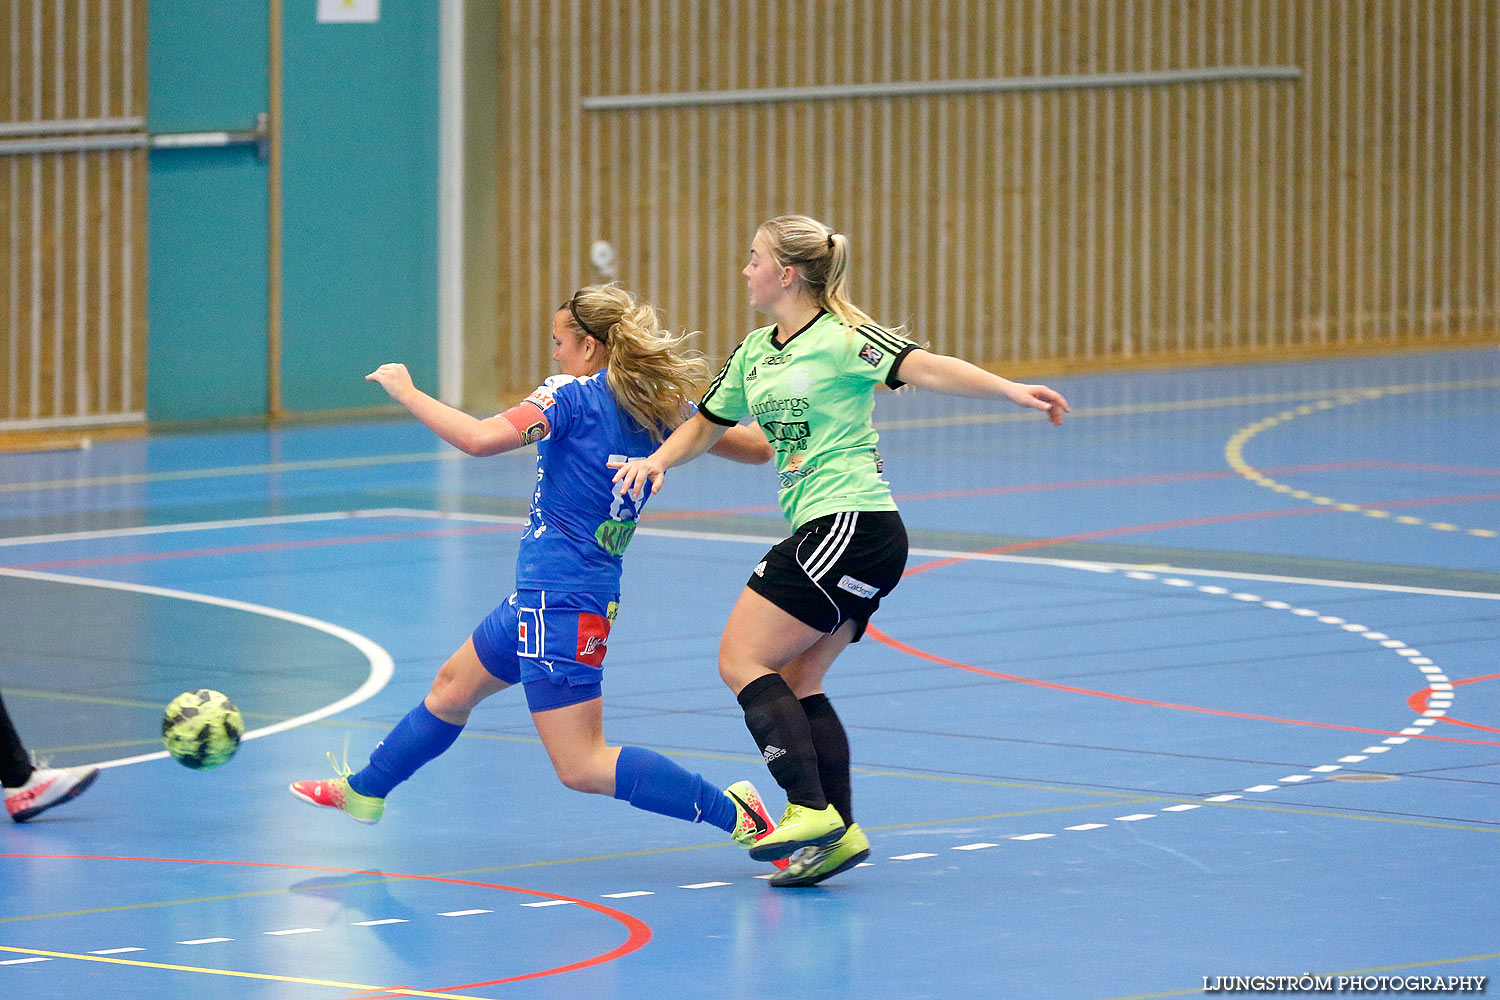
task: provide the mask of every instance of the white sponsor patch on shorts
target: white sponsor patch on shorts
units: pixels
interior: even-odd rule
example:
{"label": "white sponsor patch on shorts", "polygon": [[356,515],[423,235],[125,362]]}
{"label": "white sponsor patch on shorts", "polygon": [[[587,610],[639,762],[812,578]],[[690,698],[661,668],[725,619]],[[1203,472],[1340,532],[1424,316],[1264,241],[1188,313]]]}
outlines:
{"label": "white sponsor patch on shorts", "polygon": [[846,575],[838,582],[837,587],[845,590],[866,599],[873,598],[878,592],[878,588],[855,579],[850,576]]}

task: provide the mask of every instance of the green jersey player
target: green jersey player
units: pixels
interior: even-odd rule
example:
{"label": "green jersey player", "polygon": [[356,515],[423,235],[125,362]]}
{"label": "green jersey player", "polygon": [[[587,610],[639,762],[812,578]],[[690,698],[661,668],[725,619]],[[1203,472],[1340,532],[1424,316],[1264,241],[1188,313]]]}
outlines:
{"label": "green jersey player", "polygon": [[770,882],[777,887],[809,886],[855,866],[869,854],[869,841],[853,818],[848,736],[823,691],[823,679],[838,654],[861,637],[871,615],[902,576],[907,554],[907,536],[882,471],[872,419],[875,389],[906,384],[954,395],[1002,399],[1044,412],[1058,425],[1069,406],[1061,394],[1047,386],[1016,383],[956,358],[934,354],[873,323],[847,296],[848,238],[806,216],[782,216],[758,227],[745,269],[750,304],[775,322],[750,334],[735,350],[704,396],[698,413],[678,427],[650,457],[617,465],[616,481],[633,494],[662,488],[666,469],[700,455],[741,419],[753,416],[777,453],[781,506],[794,531],[755,566],[724,630],[719,653],[720,676],[737,695],[748,728],[789,803],[780,826],[750,850],[756,860],[777,860],[801,852]]}

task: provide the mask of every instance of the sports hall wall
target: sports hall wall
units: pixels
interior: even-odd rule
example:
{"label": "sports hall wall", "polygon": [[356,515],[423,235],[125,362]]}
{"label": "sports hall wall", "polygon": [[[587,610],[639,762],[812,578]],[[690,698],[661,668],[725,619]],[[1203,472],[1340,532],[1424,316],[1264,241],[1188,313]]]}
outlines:
{"label": "sports hall wall", "polygon": [[[0,154],[0,237],[8,249],[0,268],[0,430],[251,417],[276,409],[292,414],[367,407],[384,402],[361,377],[381,361],[401,359],[429,386],[436,375],[438,32],[437,3],[384,2],[375,24],[319,23],[316,0],[203,3],[192,0],[0,0],[0,143],[91,143],[91,149]],[[280,160],[273,164],[250,143],[211,148],[146,148],[150,135],[250,129],[272,103],[272,42],[279,56]],[[274,326],[280,364],[267,363]],[[282,220],[278,232],[270,225],[273,198]],[[272,11],[281,14],[273,40]]]}
{"label": "sports hall wall", "polygon": [[[538,310],[598,273],[588,264],[591,243],[607,239],[618,251],[620,280],[665,306],[672,323],[708,331],[707,354],[721,358],[752,325],[739,272],[757,221],[791,210],[822,217],[853,238],[853,298],[881,321],[906,324],[933,347],[1017,369],[1204,359],[1496,338],[1500,315],[1500,6],[1490,0],[847,0],[778,4],[516,0],[501,19],[501,146],[512,152],[495,163],[502,245],[516,250],[499,259],[501,384],[530,385],[547,371],[547,345],[537,340]],[[981,80],[1013,89],[911,96],[823,96],[802,90],[886,83]],[[1243,78],[1183,83],[1202,68],[1241,72]],[[635,95],[669,95],[654,106],[631,106]]]}
{"label": "sports hall wall", "polygon": [[[855,300],[934,346],[1017,371],[1496,340],[1500,309],[1500,6],[1491,0],[829,0],[811,3],[468,1],[466,135],[464,403],[482,410],[550,371],[545,312],[579,284],[614,273],[665,307],[671,323],[707,330],[706,353],[720,358],[753,323],[738,274],[755,222],[786,210],[817,214],[852,236]],[[264,415],[273,392],[291,414],[360,408],[373,400],[356,373],[381,360],[404,358],[425,387],[436,387],[438,3],[383,3],[378,24],[319,25],[314,0],[205,4],[184,0],[0,1],[0,145],[50,137],[26,126],[44,120],[136,122],[133,133],[245,128],[270,102],[271,10],[279,10],[283,111],[279,254],[267,230],[272,168],[247,147],[0,154],[0,430]],[[604,239],[617,251],[617,268],[596,269],[589,248]],[[272,312],[279,322],[280,365],[267,364]]]}

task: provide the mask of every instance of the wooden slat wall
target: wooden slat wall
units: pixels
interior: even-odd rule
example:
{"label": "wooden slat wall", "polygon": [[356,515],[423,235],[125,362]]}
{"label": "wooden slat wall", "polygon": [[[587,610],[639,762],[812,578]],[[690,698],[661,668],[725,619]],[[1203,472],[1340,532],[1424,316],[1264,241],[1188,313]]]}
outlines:
{"label": "wooden slat wall", "polygon": [[[145,365],[145,263],[146,155],[143,149],[68,153],[0,155],[0,238],[7,251],[0,260],[0,431],[142,421],[144,417]],[[145,116],[145,0],[0,0],[0,120],[6,123]]]}
{"label": "wooden slat wall", "polygon": [[[1500,121],[1500,4],[1490,0],[728,0],[514,0],[501,20],[501,157],[495,179],[501,203],[501,386],[533,384],[549,372],[548,314],[576,285],[596,279],[587,254],[593,239],[609,239],[621,252],[621,281],[665,307],[673,324],[707,330],[706,353],[721,358],[759,319],[746,308],[740,270],[757,221],[791,210],[816,215],[852,237],[854,299],[885,323],[904,322],[935,349],[987,362],[1039,366],[1252,354],[1491,336],[1500,330]],[[877,82],[1147,71],[1229,65],[1300,66],[1301,80],[616,111],[582,111],[584,96]]]}

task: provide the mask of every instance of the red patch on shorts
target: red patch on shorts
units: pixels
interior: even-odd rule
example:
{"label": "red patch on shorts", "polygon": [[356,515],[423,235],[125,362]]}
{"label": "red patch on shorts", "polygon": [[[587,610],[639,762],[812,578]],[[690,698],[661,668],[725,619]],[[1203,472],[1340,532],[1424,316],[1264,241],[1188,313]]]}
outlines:
{"label": "red patch on shorts", "polygon": [[607,651],[607,643],[611,625],[605,617],[588,613],[579,613],[577,661],[597,668],[602,666],[602,662]]}

